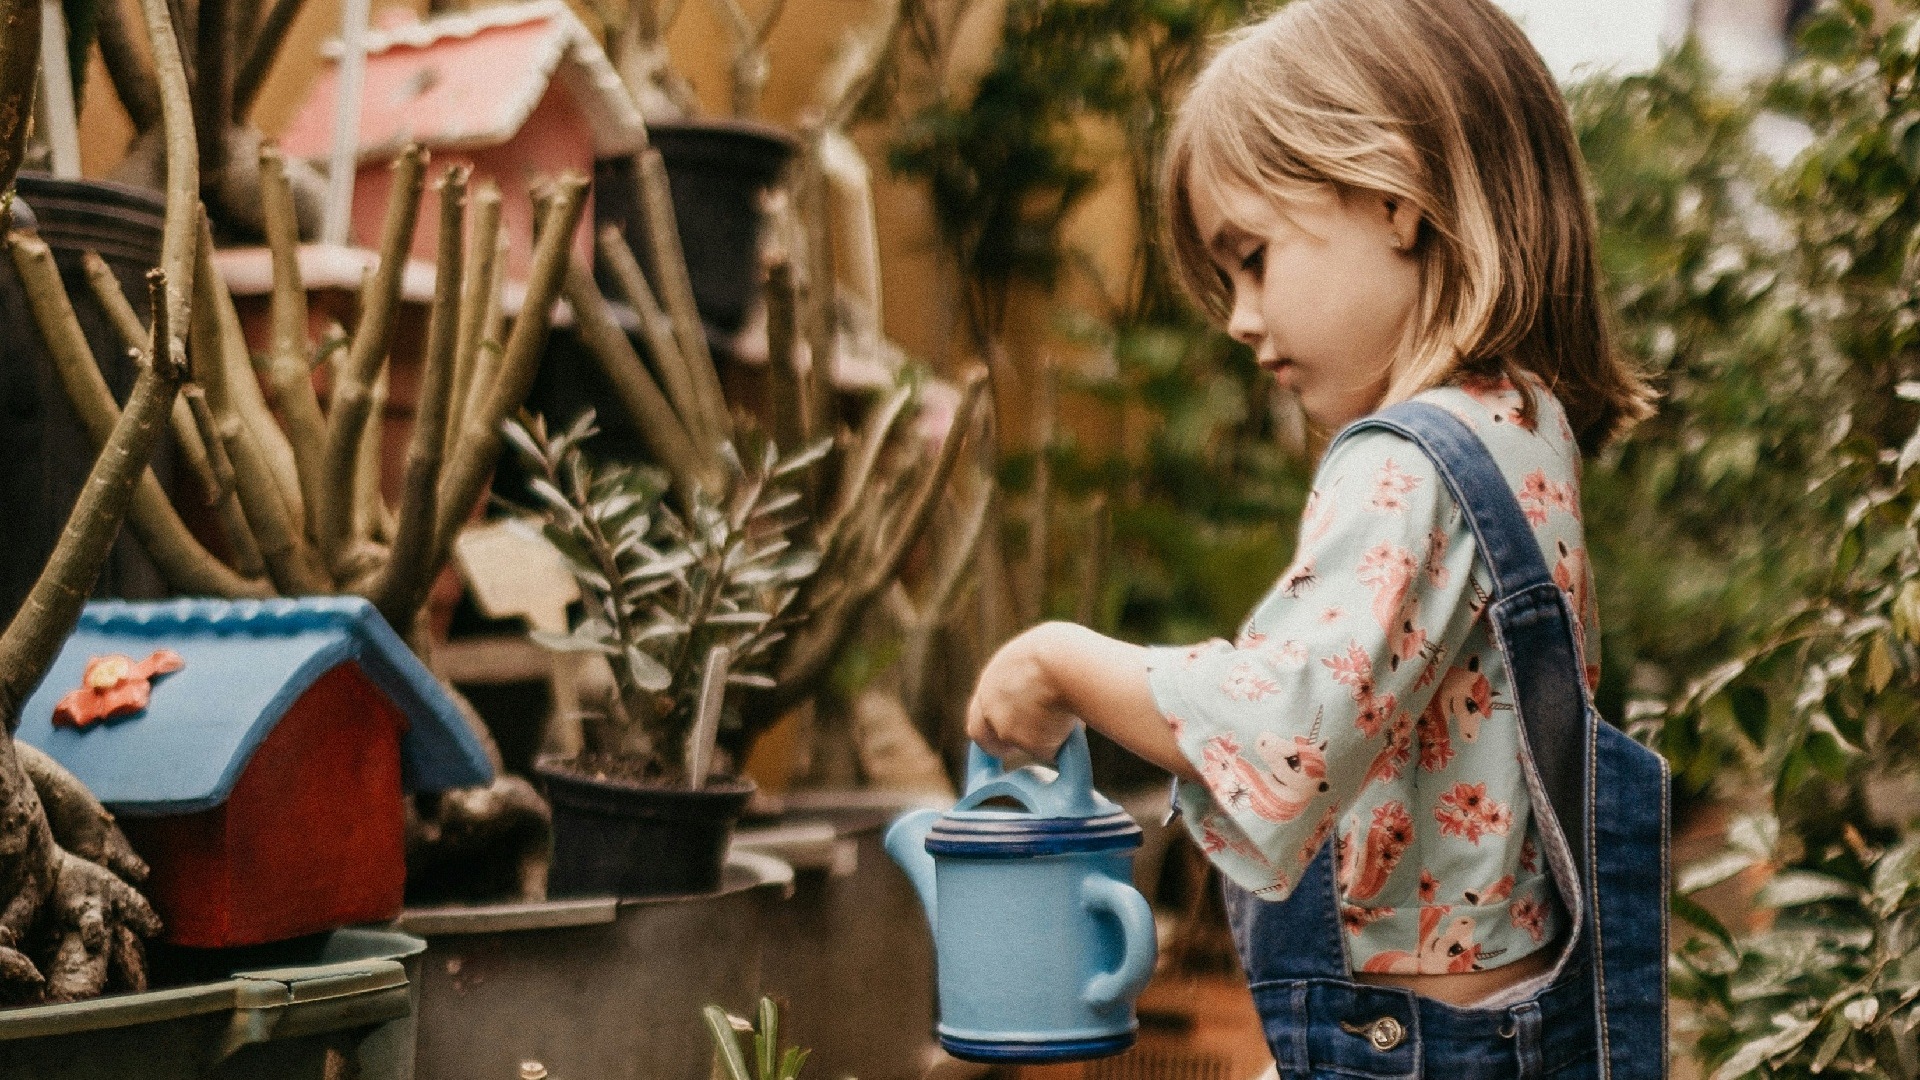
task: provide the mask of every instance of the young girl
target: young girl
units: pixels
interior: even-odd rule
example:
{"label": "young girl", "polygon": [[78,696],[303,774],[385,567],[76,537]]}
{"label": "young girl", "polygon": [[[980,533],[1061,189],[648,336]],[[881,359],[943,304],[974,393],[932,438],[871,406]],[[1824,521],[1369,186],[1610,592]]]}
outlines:
{"label": "young girl", "polygon": [[1077,719],[1176,775],[1186,827],[1224,873],[1234,934],[1282,1076],[1662,1076],[1665,1069],[1665,773],[1658,759],[1594,717],[1589,694],[1598,677],[1596,608],[1580,518],[1579,458],[1649,411],[1648,386],[1610,351],[1599,299],[1589,204],[1563,99],[1523,33],[1487,0],[1299,0],[1230,39],[1198,79],[1175,124],[1167,157],[1173,251],[1190,290],[1335,439],[1320,464],[1293,563],[1232,643],[1142,649],[1069,624],[1044,624],[1007,643],[984,669],[969,709],[969,733],[985,750],[1052,756]]}

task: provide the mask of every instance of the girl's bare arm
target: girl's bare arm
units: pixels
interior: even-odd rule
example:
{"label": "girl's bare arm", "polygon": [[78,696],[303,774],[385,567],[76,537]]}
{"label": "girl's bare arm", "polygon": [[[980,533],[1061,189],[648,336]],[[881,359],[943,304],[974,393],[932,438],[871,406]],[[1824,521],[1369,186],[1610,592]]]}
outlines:
{"label": "girl's bare arm", "polygon": [[1001,647],[983,670],[968,710],[968,735],[984,749],[999,756],[1015,749],[1049,760],[1067,736],[1076,717],[1136,755],[1183,778],[1197,780],[1199,774],[1178,748],[1171,728],[1155,704],[1148,682],[1147,650],[1071,623],[1053,622],[1032,628]]}

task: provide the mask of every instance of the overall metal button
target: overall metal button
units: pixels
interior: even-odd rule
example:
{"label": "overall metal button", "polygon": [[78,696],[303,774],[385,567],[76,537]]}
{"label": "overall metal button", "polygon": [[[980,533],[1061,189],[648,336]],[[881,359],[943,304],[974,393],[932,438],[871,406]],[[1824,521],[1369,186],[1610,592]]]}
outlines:
{"label": "overall metal button", "polygon": [[1361,1025],[1341,1021],[1340,1026],[1345,1032],[1366,1038],[1370,1045],[1377,1051],[1386,1052],[1393,1050],[1404,1041],[1406,1034],[1404,1026],[1395,1018],[1388,1016],[1379,1018],[1369,1024]]}

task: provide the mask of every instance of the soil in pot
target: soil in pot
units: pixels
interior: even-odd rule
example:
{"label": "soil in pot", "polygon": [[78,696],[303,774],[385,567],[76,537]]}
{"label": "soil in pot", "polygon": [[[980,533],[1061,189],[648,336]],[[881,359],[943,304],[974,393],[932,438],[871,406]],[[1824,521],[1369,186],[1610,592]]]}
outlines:
{"label": "soil in pot", "polygon": [[620,760],[593,755],[580,758],[541,757],[535,766],[553,810],[553,856],[549,873],[549,894],[555,897],[592,895],[630,897],[700,894],[717,890],[734,826],[755,789],[750,779],[713,777],[699,790],[636,777]]}

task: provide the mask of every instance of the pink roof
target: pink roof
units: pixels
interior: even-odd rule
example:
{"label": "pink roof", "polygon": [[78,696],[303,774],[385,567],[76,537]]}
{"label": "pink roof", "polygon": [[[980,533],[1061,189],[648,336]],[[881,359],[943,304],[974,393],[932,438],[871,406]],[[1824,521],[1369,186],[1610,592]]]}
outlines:
{"label": "pink roof", "polygon": [[[630,153],[644,144],[644,126],[631,98],[597,42],[561,0],[536,0],[530,3],[506,4],[370,32],[359,136],[359,159],[391,157],[410,141],[432,149],[474,149],[502,144],[515,137],[558,74],[592,131],[597,155]],[[337,65],[322,73],[279,141],[286,153],[305,158],[325,158],[330,151],[338,81]],[[336,59],[340,48],[335,42],[326,51]]]}

